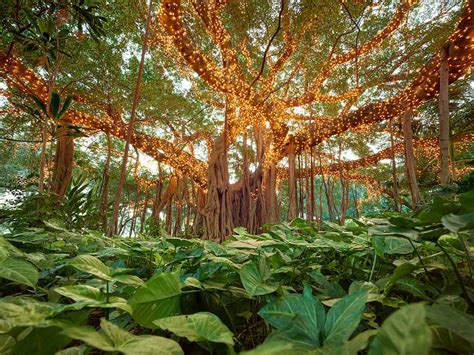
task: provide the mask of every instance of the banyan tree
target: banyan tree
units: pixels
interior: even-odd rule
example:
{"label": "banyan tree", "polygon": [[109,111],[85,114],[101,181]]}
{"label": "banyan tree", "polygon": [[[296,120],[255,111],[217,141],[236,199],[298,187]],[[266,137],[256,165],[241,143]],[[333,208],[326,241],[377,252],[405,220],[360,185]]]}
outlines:
{"label": "banyan tree", "polygon": [[[43,59],[33,58],[29,32],[34,31],[34,24],[24,25],[23,18],[48,15],[59,42],[62,27],[71,28],[66,7],[52,10],[53,6],[32,5],[32,12],[15,14],[14,7],[5,7],[11,17],[4,25],[5,38],[0,56],[2,94],[8,102],[1,113],[3,121],[17,115],[39,115],[41,122],[54,121],[57,128],[53,136],[43,128],[41,142],[43,156],[54,145],[49,166],[42,162],[39,184],[61,197],[67,191],[74,167],[75,142],[86,136],[106,134],[108,145],[102,148],[109,153],[104,174],[102,210],[109,209],[108,172],[112,152],[110,139],[127,142],[122,167],[132,166],[128,152],[147,155],[158,163],[159,171],[153,180],[142,178],[137,173],[139,158],[132,168],[145,193],[141,197],[142,215],[132,215],[143,225],[145,218],[179,232],[184,217],[193,227],[193,231],[207,239],[222,241],[238,226],[254,232],[280,218],[281,190],[285,190],[288,218],[302,217],[318,221],[318,207],[314,180],[318,175],[324,180],[324,191],[330,204],[331,180],[340,179],[341,205],[330,210],[342,223],[349,204],[351,183],[360,182],[391,196],[396,202],[414,209],[420,200],[415,151],[421,149],[438,158],[439,182],[447,185],[456,171],[449,149],[473,140],[469,128],[452,134],[449,126],[450,84],[468,81],[474,58],[474,1],[398,0],[394,1],[336,0],[269,0],[247,1],[221,0],[152,0],[134,4],[137,15],[135,26],[140,34],[122,55],[124,61],[137,57],[135,67],[127,68],[136,78],[127,97],[114,97],[114,80],[107,67],[97,59],[122,39],[117,28],[109,42],[106,25],[88,12],[82,20],[87,30],[73,34],[74,40],[80,42],[83,36],[97,37],[98,44],[90,43],[88,49],[96,56],[87,62],[83,54],[57,50],[54,56]],[[385,159],[391,160],[394,168],[398,156],[403,156],[410,195],[409,200],[399,198],[396,175],[392,187],[384,186],[367,172],[359,171]],[[197,109],[185,117],[156,117],[160,101],[176,89],[186,103],[192,102]],[[386,140],[386,147],[353,160],[343,159],[344,144],[377,134]],[[439,126],[439,135],[413,137],[414,119],[422,110],[426,116],[424,121]],[[163,85],[152,91],[150,77],[158,73],[174,85]],[[102,214],[112,234],[118,233],[116,215]],[[80,66],[84,76],[65,73],[63,66]],[[332,139],[334,151],[321,151],[320,146]],[[123,181],[119,181],[116,208],[121,201]],[[95,84],[93,91],[85,84],[91,75]],[[116,63],[119,73],[124,63]]]}

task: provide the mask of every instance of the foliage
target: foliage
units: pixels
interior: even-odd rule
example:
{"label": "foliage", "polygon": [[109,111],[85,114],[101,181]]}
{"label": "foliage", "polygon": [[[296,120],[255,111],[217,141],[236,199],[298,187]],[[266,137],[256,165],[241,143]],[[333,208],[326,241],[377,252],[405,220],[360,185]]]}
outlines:
{"label": "foliage", "polygon": [[[199,351],[218,353],[278,354],[297,351],[303,354],[355,354],[365,349],[370,354],[426,354],[434,350],[467,353],[474,352],[471,261],[473,231],[472,212],[474,190],[447,198],[435,197],[434,202],[416,215],[392,215],[387,218],[348,220],[343,227],[327,221],[322,231],[318,231],[314,224],[300,219],[269,226],[267,232],[253,236],[238,227],[233,237],[221,245],[211,241],[167,237],[109,238],[97,233],[71,228],[63,228],[45,219],[57,215],[14,213],[9,218],[0,241],[0,337],[2,353],[13,354],[29,351],[36,354],[86,353],[96,349],[127,354],[151,354],[157,348],[168,354]],[[20,211],[32,206],[27,199]],[[27,227],[34,219],[36,227]]]}
{"label": "foliage", "polygon": [[20,230],[39,227],[45,227],[50,230],[65,229],[79,230],[84,228],[97,229],[99,225],[97,205],[98,207],[98,186],[90,184],[84,176],[80,176],[72,182],[64,197],[61,198],[49,192],[27,194],[19,197],[17,201],[11,202],[12,207],[0,211],[0,217],[5,223],[10,224],[13,229]]}

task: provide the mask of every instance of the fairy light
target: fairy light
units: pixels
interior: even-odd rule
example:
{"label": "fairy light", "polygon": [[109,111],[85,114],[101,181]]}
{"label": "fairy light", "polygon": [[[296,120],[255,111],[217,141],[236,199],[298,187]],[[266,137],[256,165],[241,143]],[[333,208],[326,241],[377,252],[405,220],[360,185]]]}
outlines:
{"label": "fairy light", "polygon": [[[239,42],[239,56],[243,57],[245,69],[237,59],[237,50],[232,46],[231,37],[221,20],[220,14],[227,1],[191,2],[194,6],[194,12],[203,20],[207,32],[220,51],[224,65],[219,66],[213,58],[205,54],[193,44],[183,21],[184,11],[179,0],[163,0],[156,20],[152,25],[153,35],[149,43],[154,48],[158,47],[176,63],[178,73],[190,78],[193,71],[218,94],[223,94],[217,99],[208,99],[212,106],[222,109],[224,95],[228,112],[229,142],[233,142],[252,125],[269,126],[264,131],[266,145],[265,150],[264,168],[280,161],[287,152],[288,143],[293,140],[296,154],[331,137],[352,129],[370,133],[375,123],[399,116],[409,108],[416,108],[424,102],[435,97],[438,92],[439,55],[418,71],[416,77],[403,91],[386,101],[369,104],[354,111],[344,112],[339,117],[295,115],[289,108],[296,106],[302,106],[312,103],[332,103],[358,99],[369,87],[379,85],[377,80],[339,94],[322,94],[326,82],[336,67],[357,57],[367,55],[400,27],[415,1],[404,0],[387,25],[370,40],[357,49],[353,49],[328,59],[307,90],[300,96],[287,97],[290,85],[285,86],[283,95],[274,87],[277,75],[288,62],[306,31],[313,26],[314,19],[309,20],[294,37],[291,32],[291,23],[287,12],[283,12],[283,36],[286,43],[280,55],[273,61],[267,60],[268,72],[252,87],[243,77],[242,72],[250,72],[253,78],[258,74],[251,70],[257,66],[244,40]],[[192,177],[202,188],[206,187],[207,164],[198,160],[177,145],[182,145],[191,149],[193,140],[205,140],[209,149],[212,145],[212,136],[206,132],[197,132],[187,137],[177,137],[173,143],[135,131],[131,143],[154,158],[174,168],[177,175]],[[472,67],[473,57],[472,10],[468,1],[466,9],[449,40],[450,50],[449,65],[451,82],[462,76]],[[104,104],[91,102],[86,96],[74,95],[75,101],[98,111],[96,115],[71,109],[65,118],[74,124],[105,132],[122,139],[126,138],[127,128],[119,112],[113,113]],[[15,87],[26,94],[34,94],[44,102],[47,97],[47,86],[32,70],[25,67],[14,57],[5,58],[0,55],[0,60],[2,76],[9,86]],[[289,79],[301,72],[306,77],[301,58],[290,72]],[[292,134],[295,122],[306,122],[310,120],[309,124]],[[239,7],[245,7],[245,2],[239,2]]]}

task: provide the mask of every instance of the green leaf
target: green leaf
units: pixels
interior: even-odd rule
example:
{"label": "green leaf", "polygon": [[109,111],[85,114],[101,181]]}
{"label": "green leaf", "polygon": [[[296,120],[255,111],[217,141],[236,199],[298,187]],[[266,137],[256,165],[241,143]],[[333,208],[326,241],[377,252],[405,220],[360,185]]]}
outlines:
{"label": "green leaf", "polygon": [[318,299],[313,296],[309,287],[306,284],[303,294],[292,294],[280,297],[264,306],[258,313],[266,321],[279,331],[271,334],[274,339],[298,342],[300,345],[321,347],[321,337],[325,321],[325,311],[323,306]]}
{"label": "green leaf", "polygon": [[389,218],[388,217],[389,222],[394,225],[398,227],[411,228],[415,227],[419,222],[418,220],[410,217],[400,216],[394,216]]}
{"label": "green leaf", "polygon": [[474,316],[469,315],[462,312],[447,305],[441,305],[435,304],[427,308],[427,319],[434,324],[447,329],[451,331],[464,339],[474,346]]}
{"label": "green leaf", "polygon": [[355,330],[360,322],[365,306],[367,299],[367,292],[364,290],[360,290],[344,297],[335,304],[329,311],[326,316],[326,320],[324,328],[324,345],[340,345],[346,342]]}
{"label": "green leaf", "polygon": [[55,355],[86,355],[87,353],[86,346],[75,346],[77,347],[72,347],[61,350],[55,353]]}
{"label": "green leaf", "polygon": [[145,284],[138,288],[134,294],[129,300],[129,305],[133,308],[132,317],[141,325],[150,328],[156,328],[156,325],[152,322],[158,319],[175,315],[180,312],[180,301],[181,291],[179,281],[179,275],[177,271],[173,273],[164,273],[156,275],[149,279]]}
{"label": "green leaf", "polygon": [[249,295],[251,297],[268,294],[274,292],[278,287],[280,285],[276,282],[270,280],[272,273],[271,269],[263,257],[258,259],[258,261],[252,261],[243,265],[240,271],[240,276],[242,284],[245,289]]}
{"label": "green leaf", "polygon": [[71,338],[80,340],[96,348],[106,351],[115,351],[114,345],[108,337],[101,333],[97,332],[94,328],[90,327],[80,326],[73,326],[63,329],[61,334],[65,335]]}
{"label": "green leaf", "polygon": [[29,262],[11,257],[10,257],[0,262],[0,278],[7,279],[16,283],[23,284],[34,288],[38,281],[39,277],[38,269]]}
{"label": "green leaf", "polygon": [[57,117],[58,120],[62,118],[69,108],[72,102],[73,98],[72,96],[68,96],[65,101],[61,110],[58,114]]}
{"label": "green leaf", "polygon": [[359,334],[352,339],[348,341],[341,345],[337,345],[329,346],[326,345],[321,348],[314,349],[311,355],[357,355],[361,351],[365,349],[369,343],[370,338],[371,338],[377,334],[377,330],[369,330]]}
{"label": "green leaf", "polygon": [[369,228],[369,234],[371,235],[404,237],[410,239],[414,241],[420,241],[419,233],[417,230],[409,228],[390,225],[377,225]]}
{"label": "green leaf", "polygon": [[80,255],[69,261],[69,265],[75,268],[80,271],[84,272],[89,273],[100,278],[104,280],[111,281],[113,280],[111,276],[111,269],[102,262],[102,261],[95,257],[90,255]]}
{"label": "green leaf", "polygon": [[411,274],[416,268],[417,270],[417,266],[410,263],[404,263],[397,267],[394,271],[392,275],[386,283],[384,293],[388,294],[390,290],[395,283],[396,281],[405,276]]}
{"label": "green leaf", "polygon": [[46,110],[46,106],[45,105],[39,98],[34,95],[31,95],[31,97],[35,102],[38,108],[45,114],[47,114]]}
{"label": "green leaf", "polygon": [[234,345],[233,335],[227,327],[216,315],[206,312],[200,312],[194,314],[177,316],[164,318],[154,321],[155,325],[162,329],[166,329],[180,337],[185,337],[191,341],[208,341],[218,343],[224,343],[230,345]]}
{"label": "green leaf", "polygon": [[403,277],[394,282],[393,288],[409,293],[416,297],[427,300],[431,300],[425,293],[427,287],[420,281],[416,279],[409,277]]}
{"label": "green leaf", "polygon": [[441,220],[443,225],[449,230],[456,233],[463,230],[474,229],[474,213],[472,213],[461,215],[454,215],[453,213],[443,216]]}
{"label": "green leaf", "polygon": [[408,254],[414,252],[413,248],[411,244],[408,240],[399,237],[385,236],[373,236],[372,241],[374,247],[380,256],[382,257],[386,254]]}
{"label": "green leaf", "polygon": [[461,206],[453,202],[452,200],[438,196],[435,196],[431,205],[428,211],[422,211],[418,217],[422,222],[427,223],[439,223],[444,215],[451,213],[457,213],[461,208]]}
{"label": "green leaf", "polygon": [[58,93],[54,92],[53,91],[51,98],[50,105],[51,111],[55,119],[56,117],[57,119],[58,115],[60,102],[60,97]]}
{"label": "green leaf", "polygon": [[0,354],[10,354],[14,347],[16,342],[14,338],[13,337],[8,335],[4,335],[0,334]]}
{"label": "green leaf", "polygon": [[242,355],[276,355],[285,354],[314,355],[314,349],[311,347],[298,344],[293,342],[283,341],[265,341],[264,343],[258,346],[252,350],[240,353]]}
{"label": "green leaf", "polygon": [[474,345],[471,344],[466,340],[450,330],[440,326],[431,326],[430,329],[433,343],[431,347],[438,349],[442,349],[450,351],[457,354],[470,354],[474,353]]}
{"label": "green leaf", "polygon": [[64,347],[71,342],[71,338],[59,333],[62,329],[58,327],[52,326],[53,327],[37,328],[32,329],[26,336],[17,342],[10,355],[22,355],[26,354],[45,355],[53,354]]}
{"label": "green leaf", "polygon": [[119,275],[113,274],[112,277],[114,280],[127,285],[136,286],[140,286],[144,284],[144,281],[138,277],[134,275],[125,274],[121,274]]}
{"label": "green leaf", "polygon": [[459,195],[459,200],[464,212],[474,212],[474,189],[470,190],[470,191],[463,193]]}
{"label": "green leaf", "polygon": [[20,327],[35,326],[48,318],[56,315],[64,310],[64,306],[62,305],[37,301],[31,298],[25,297],[6,297],[1,299],[0,300],[0,333],[5,333],[16,327]]}
{"label": "green leaf", "polygon": [[67,286],[56,288],[55,291],[63,296],[68,297],[72,299],[77,302],[80,302],[88,306],[108,308],[118,308],[127,311],[128,313],[132,313],[132,308],[128,305],[126,300],[122,298],[108,295],[97,288],[87,285],[73,285],[71,286]]}
{"label": "green leaf", "polygon": [[422,304],[410,304],[396,311],[384,321],[378,333],[374,338],[369,347],[369,355],[424,355],[429,353],[431,342],[430,332],[425,320],[425,306]]}
{"label": "green leaf", "polygon": [[156,354],[158,349],[160,354],[171,355],[180,355],[184,353],[176,341],[162,337],[149,335],[136,336],[129,333],[125,330],[102,318],[101,323],[102,333],[98,332],[93,327],[67,327],[61,333],[74,339],[78,339],[94,347],[104,351],[115,352],[121,352],[127,355],[149,355]]}

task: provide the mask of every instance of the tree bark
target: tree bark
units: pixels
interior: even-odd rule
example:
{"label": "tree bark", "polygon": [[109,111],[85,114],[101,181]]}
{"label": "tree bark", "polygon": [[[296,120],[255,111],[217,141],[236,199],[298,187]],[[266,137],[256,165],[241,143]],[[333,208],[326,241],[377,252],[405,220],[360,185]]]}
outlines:
{"label": "tree bark", "polygon": [[140,220],[140,233],[143,233],[145,224],[146,222],[146,217],[148,208],[149,198],[149,191],[147,188],[144,201],[144,204]]}
{"label": "tree bark", "polygon": [[50,188],[52,192],[61,197],[64,195],[68,188],[71,181],[73,168],[74,154],[74,138],[72,135],[72,131],[69,127],[70,123],[65,121],[61,121],[57,130],[57,139],[53,172]]}
{"label": "tree bark", "polygon": [[450,183],[449,154],[449,138],[450,134],[449,121],[449,81],[448,48],[443,48],[441,52],[440,79],[439,106],[439,112],[440,120],[439,124],[440,144],[441,168],[440,181],[442,186]]}
{"label": "tree bark", "polygon": [[134,128],[136,116],[136,111],[138,106],[140,95],[140,89],[147,46],[147,41],[151,20],[151,16],[152,0],[149,1],[146,25],[141,54],[141,58],[139,66],[133,100],[130,120],[128,125],[126,141],[122,162],[116,197],[114,203],[111,227],[108,234],[110,237],[118,231],[118,219],[120,202],[122,195],[123,186],[125,179],[128,158],[129,148]]}
{"label": "tree bark", "polygon": [[407,178],[409,185],[411,195],[412,203],[412,207],[415,208],[420,201],[420,193],[417,181],[416,174],[416,164],[413,146],[413,140],[412,123],[411,119],[412,115],[412,110],[407,110],[403,116],[403,134],[404,138],[405,158],[405,163]]}
{"label": "tree bark", "polygon": [[205,206],[203,210],[204,214],[204,239],[221,242],[233,232],[232,207],[230,201],[229,187],[228,166],[227,126],[226,124],[224,130],[216,140],[209,159],[208,178],[208,189]]}
{"label": "tree bark", "polygon": [[107,155],[106,160],[104,165],[102,186],[100,202],[100,207],[99,211],[101,218],[102,228],[105,234],[107,231],[108,218],[107,214],[109,194],[110,165],[112,150],[112,146],[110,134],[107,133],[106,137],[107,141]]}
{"label": "tree bark", "polygon": [[393,194],[394,208],[396,212],[400,211],[399,198],[398,188],[397,169],[396,164],[394,147],[393,130],[393,123],[391,117],[388,121],[389,130],[390,136],[390,153],[391,157],[392,173]]}
{"label": "tree bark", "polygon": [[288,179],[288,196],[289,200],[288,219],[291,220],[297,217],[298,213],[297,206],[297,194],[296,177],[296,173],[295,168],[296,170],[295,151],[293,141],[291,141],[289,146],[288,153],[289,176]]}

